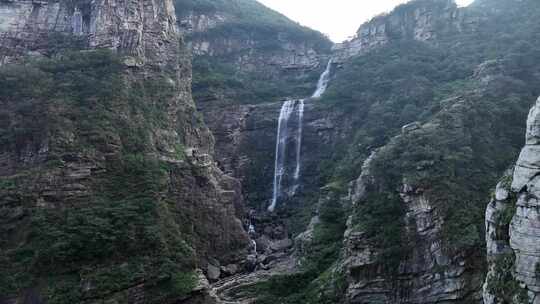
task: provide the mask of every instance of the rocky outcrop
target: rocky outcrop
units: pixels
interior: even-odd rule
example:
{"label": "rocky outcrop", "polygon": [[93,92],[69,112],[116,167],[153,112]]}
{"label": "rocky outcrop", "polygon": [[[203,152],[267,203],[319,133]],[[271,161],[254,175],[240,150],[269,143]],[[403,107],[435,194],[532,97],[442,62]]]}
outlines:
{"label": "rocky outcrop", "polygon": [[[240,219],[244,214],[240,182],[226,175],[216,166],[213,156],[213,136],[198,117],[191,95],[191,70],[190,55],[178,30],[172,1],[135,0],[131,1],[0,1],[0,52],[2,63],[16,68],[16,62],[26,56],[46,57],[51,53],[62,51],[57,39],[67,39],[70,51],[79,51],[82,58],[92,50],[103,49],[112,50],[122,60],[117,85],[118,95],[107,97],[107,106],[95,105],[99,98],[92,95],[78,103],[57,104],[43,96],[21,100],[4,96],[0,100],[2,107],[2,127],[21,126],[30,122],[34,129],[16,137],[14,141],[2,145],[0,149],[0,180],[12,186],[0,188],[1,228],[9,237],[2,237],[2,271],[9,280],[1,280],[0,298],[14,299],[28,291],[9,287],[20,274],[35,275],[35,280],[25,280],[24,284],[37,298],[54,297],[60,300],[66,295],[51,286],[78,286],[66,289],[78,295],[69,302],[126,301],[133,303],[150,303],[176,300],[173,295],[156,294],[156,287],[175,279],[171,269],[181,268],[187,274],[197,265],[205,266],[210,261],[216,260],[232,269],[240,266],[246,255],[249,239]],[[142,198],[152,200],[145,220],[156,225],[145,235],[162,244],[181,244],[183,252],[173,252],[179,247],[153,248],[152,253],[141,249],[129,255],[122,254],[130,246],[120,246],[114,258],[104,259],[93,257],[70,262],[69,269],[53,269],[45,276],[41,270],[19,269],[11,250],[19,248],[38,248],[32,235],[43,220],[34,214],[77,214],[90,210],[105,223],[114,222],[109,216],[121,216]],[[101,281],[109,279],[105,269],[128,269],[135,264],[145,268],[143,275],[127,272],[112,284],[101,285]],[[141,177],[152,172],[159,174],[130,190],[112,185]],[[120,208],[120,215],[111,212],[99,213],[106,199],[115,201]],[[19,102],[29,102],[40,114],[27,112],[20,114],[17,109]],[[139,233],[123,240],[109,239],[114,245],[119,241],[137,247]],[[157,103],[160,122],[156,122],[148,111],[139,111],[138,106],[155,109]],[[89,238],[99,238],[106,224],[95,224],[96,232],[89,230]],[[162,96],[157,96],[151,88],[153,78],[160,81]],[[175,254],[183,257],[168,266],[161,264]],[[59,257],[51,256],[48,261],[52,268],[58,262]],[[68,222],[67,229],[79,229],[76,222]],[[175,281],[179,289],[190,285],[184,281]],[[160,186],[148,192],[145,187],[154,183]],[[133,176],[139,165],[150,166]],[[204,288],[196,287],[192,294],[198,296]],[[57,230],[65,234],[69,231],[59,224]],[[138,97],[125,92],[138,89]],[[141,225],[127,221],[122,227]],[[125,169],[126,164],[132,164],[135,168]],[[100,122],[90,120],[101,115]],[[189,290],[182,290],[183,298]],[[29,286],[39,281],[39,286]],[[85,120],[91,124],[82,126]]]}
{"label": "rocky outcrop", "polygon": [[516,273],[515,275],[516,279],[525,284],[526,288],[529,292],[529,299],[531,303],[535,303],[540,302],[540,228],[539,203],[540,193],[538,190],[540,183],[538,176],[540,169],[539,149],[540,141],[540,98],[532,109],[527,120],[527,126],[526,145],[521,153],[514,172],[514,176],[512,184],[512,190],[518,193],[517,208],[510,227],[510,245],[515,253],[516,257],[515,268]]}
{"label": "rocky outcrop", "polygon": [[164,66],[176,60],[174,55],[179,46],[176,42],[179,38],[172,1],[156,2],[95,1],[83,1],[75,2],[58,0],[42,1],[18,0],[20,1],[2,1],[0,5],[1,13],[4,18],[0,28],[2,43],[2,54],[6,57],[22,52],[40,53],[56,43],[52,36],[56,33],[70,34],[79,37],[81,41],[86,47],[95,48],[107,48],[114,49],[127,57],[125,61],[136,65],[152,63],[160,66]]}
{"label": "rocky outcrop", "polygon": [[[468,300],[478,304],[481,296],[478,292],[482,277],[475,273],[474,265],[469,265],[471,257],[464,254],[451,254],[444,248],[441,233],[443,222],[441,215],[435,206],[425,194],[423,189],[414,187],[404,183],[399,191],[400,198],[405,207],[405,238],[413,242],[409,248],[410,252],[399,262],[399,268],[394,275],[389,274],[384,265],[385,262],[380,250],[373,243],[363,230],[354,225],[353,217],[349,219],[344,243],[345,253],[343,264],[347,274],[348,287],[345,295],[347,303],[444,303]],[[363,204],[368,192],[376,188],[376,176],[371,175],[370,169],[373,159],[377,157],[376,152],[366,160],[361,177],[352,186],[352,206]]]}
{"label": "rocky outcrop", "polygon": [[355,56],[364,54],[370,51],[381,47],[391,42],[402,40],[413,40],[423,42],[437,44],[437,39],[449,34],[475,30],[479,20],[478,17],[474,17],[465,10],[458,8],[454,0],[438,0],[434,1],[416,0],[399,6],[390,13],[376,17],[361,26],[357,32],[356,36],[349,41],[335,45],[333,49],[335,63],[342,63]]}
{"label": "rocky outcrop", "polygon": [[488,304],[509,301],[523,303],[540,303],[540,287],[539,283],[540,275],[540,228],[538,199],[540,195],[537,190],[540,184],[538,177],[540,169],[538,144],[540,144],[540,97],[531,110],[527,121],[526,144],[522,150],[512,175],[508,174],[497,187],[494,199],[489,205],[486,212],[486,234],[490,271],[487,278],[484,290],[484,302]]}
{"label": "rocky outcrop", "polygon": [[181,29],[182,29],[189,34],[199,33],[203,33],[215,28],[225,23],[229,19],[227,15],[214,12],[206,14],[202,13],[197,13],[193,11],[188,12],[183,12],[183,17],[178,21]]}

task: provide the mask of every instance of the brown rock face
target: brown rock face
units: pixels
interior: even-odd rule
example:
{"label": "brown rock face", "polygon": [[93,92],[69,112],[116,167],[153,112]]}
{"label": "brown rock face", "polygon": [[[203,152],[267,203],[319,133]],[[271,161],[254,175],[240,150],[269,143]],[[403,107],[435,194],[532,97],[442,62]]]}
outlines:
{"label": "brown rock face", "polygon": [[[101,76],[114,81],[114,87],[105,98],[98,94],[100,87],[91,88],[87,95],[52,98],[48,95],[31,97],[14,95],[0,97],[2,112],[0,123],[10,135],[16,126],[25,126],[29,130],[3,142],[0,151],[0,178],[5,186],[0,187],[0,204],[5,211],[0,216],[3,273],[14,280],[20,275],[29,275],[41,283],[39,287],[31,280],[25,280],[24,285],[12,285],[11,281],[1,282],[0,297],[15,298],[26,288],[34,290],[38,298],[63,298],[59,290],[45,286],[59,286],[74,278],[72,291],[82,290],[70,301],[79,303],[110,299],[129,303],[151,303],[185,297],[189,290],[170,288],[179,291],[174,294],[156,294],[156,286],[170,282],[181,285],[171,269],[186,273],[204,265],[208,259],[217,259],[224,265],[241,262],[246,254],[248,238],[240,220],[243,206],[240,183],[217,168],[213,158],[213,138],[198,116],[191,95],[191,71],[190,56],[178,31],[172,1],[133,0],[129,1],[0,1],[0,59],[6,69],[17,68],[16,62],[25,60],[26,56],[45,57],[52,52],[58,36],[80,42],[79,57],[94,56],[94,50],[112,50],[104,65],[114,65],[114,73]],[[115,254],[108,256],[70,257],[70,263],[45,272],[45,266],[36,266],[32,269],[18,268],[18,257],[11,253],[24,248],[31,248],[37,256],[41,255],[35,233],[48,233],[47,229],[37,231],[38,215],[74,217],[88,211],[103,221],[113,223],[111,210],[101,213],[102,204],[109,204],[122,214],[143,199],[151,212],[144,216],[134,218],[108,232],[101,231],[105,224],[94,223],[98,232],[107,235],[119,233],[120,238],[96,244],[99,251],[118,247]],[[116,283],[100,285],[106,278],[98,278],[107,269],[129,269],[133,267],[145,267],[144,273],[130,271]],[[61,233],[77,238],[81,234],[69,231],[72,223],[63,223],[57,227]],[[126,239],[119,231],[123,227],[138,227],[148,232],[135,232]],[[91,230],[80,228],[88,235],[86,244],[99,236]],[[31,111],[20,111],[20,103],[29,103]],[[52,255],[48,264],[61,263],[60,259]],[[150,236],[159,246],[142,240]],[[61,246],[58,238],[50,247]],[[148,224],[143,225],[136,221],[144,219]],[[62,75],[63,71],[55,71],[52,75]],[[61,57],[60,62],[75,57]],[[54,78],[50,84],[54,88],[57,84]],[[163,261],[174,261],[169,267]],[[100,84],[96,79],[90,84]],[[184,253],[175,252],[180,247]]]}

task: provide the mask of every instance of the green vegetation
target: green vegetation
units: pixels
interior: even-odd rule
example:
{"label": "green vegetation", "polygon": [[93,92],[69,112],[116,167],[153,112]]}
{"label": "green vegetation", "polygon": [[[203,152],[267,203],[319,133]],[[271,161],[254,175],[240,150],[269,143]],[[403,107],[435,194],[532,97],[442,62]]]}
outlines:
{"label": "green vegetation", "polygon": [[503,303],[511,303],[524,304],[529,303],[529,300],[527,290],[522,288],[519,283],[514,277],[514,269],[515,257],[514,253],[508,253],[497,257],[494,263],[494,267],[492,273],[489,274],[487,280],[487,289],[489,293],[495,296],[499,301],[503,301]]}
{"label": "green vegetation", "polygon": [[[202,37],[224,39],[230,38],[237,39],[251,39],[255,36],[259,39],[256,43],[262,43],[264,47],[281,47],[280,41],[290,41],[302,43],[315,41],[317,50],[327,49],[332,45],[323,35],[294,21],[254,0],[175,0],[175,7],[180,18],[184,17],[191,12],[208,15],[217,13],[220,15],[228,16],[232,20],[205,33],[201,33]],[[281,39],[277,39],[279,34]]]}
{"label": "green vegetation", "polygon": [[[509,227],[513,218],[516,213],[517,209],[517,199],[516,194],[512,192],[510,197],[507,201],[511,204],[505,208],[501,213],[497,214],[497,221],[500,226],[505,227]],[[509,232],[505,234],[509,236]]]}
{"label": "green vegetation", "polygon": [[291,54],[290,45],[294,44],[300,47],[312,48],[319,54],[329,53],[332,43],[320,33],[299,24],[253,0],[207,0],[203,1],[185,0],[175,0],[178,17],[181,20],[191,13],[210,16],[215,13],[224,18],[224,21],[203,32],[194,32],[187,38],[195,43],[200,42],[210,42],[214,51],[209,55],[196,55],[193,60],[193,91],[195,99],[201,101],[223,98],[226,103],[253,103],[267,102],[286,97],[305,97],[310,95],[324,66],[307,72],[297,71],[293,69],[283,70],[270,64],[269,60]]}
{"label": "green vegetation", "polygon": [[396,193],[373,193],[354,209],[354,223],[358,223],[353,227],[357,231],[364,232],[366,238],[371,240],[376,247],[381,249],[380,258],[386,272],[393,274],[398,268],[400,262],[404,256],[408,253],[406,240],[402,236],[403,222],[404,206]]}
{"label": "green vegetation", "polygon": [[268,281],[257,285],[251,288],[251,292],[260,296],[255,303],[260,304],[268,304],[273,303],[277,300],[284,304],[301,304],[305,303],[322,304],[328,304],[339,303],[345,287],[346,289],[345,274],[337,272],[337,269],[331,268],[321,273],[313,271],[309,272],[303,272],[298,274],[282,276],[274,276]]}
{"label": "green vegetation", "polygon": [[196,56],[193,61],[193,92],[195,100],[207,100],[213,96],[219,96],[223,93],[228,103],[243,103],[252,104],[275,101],[286,96],[302,98],[310,95],[314,89],[314,85],[317,81],[319,76],[319,70],[312,71],[307,75],[303,75],[301,80],[291,78],[291,74],[286,71],[278,73],[280,75],[271,75],[275,72],[269,70],[265,71],[238,71],[238,64],[232,59],[237,55],[223,55],[224,57],[207,56],[207,55]]}
{"label": "green vegetation", "polygon": [[281,303],[293,304],[310,303],[330,304],[339,302],[346,286],[344,274],[337,269],[335,263],[338,259],[342,242],[342,236],[345,230],[346,214],[336,195],[333,199],[329,200],[320,207],[320,222],[315,227],[313,234],[313,243],[309,244],[306,254],[303,258],[301,271],[295,274],[274,276],[267,281],[248,288],[247,292],[256,294],[258,298],[256,303],[260,304],[273,303],[277,300]]}
{"label": "green vegetation", "polygon": [[[187,242],[181,226],[175,217],[179,207],[164,200],[171,167],[154,156],[153,130],[167,126],[166,111],[167,101],[175,94],[176,86],[164,75],[151,81],[129,79],[120,58],[111,51],[69,51],[56,54],[52,59],[31,60],[18,65],[7,65],[0,68],[0,78],[2,127],[0,135],[1,151],[20,153],[30,145],[38,145],[47,137],[50,159],[42,166],[35,166],[30,173],[19,167],[18,175],[0,180],[0,197],[9,194],[10,199],[4,207],[0,224],[0,273],[0,296],[13,295],[29,288],[37,288],[49,304],[80,303],[86,299],[121,298],[126,302],[126,290],[144,282],[144,288],[157,302],[188,294],[195,285],[193,250]],[[97,163],[106,174],[93,174],[91,179],[83,182],[88,194],[83,198],[46,201],[46,207],[36,204],[35,188],[47,185],[64,163],[65,157]],[[177,151],[171,157],[183,158],[183,143],[176,142]]]}
{"label": "green vegetation", "polygon": [[[490,4],[505,7],[504,13],[494,13],[480,25],[478,31],[449,32],[439,37],[436,44],[416,42],[406,37],[398,37],[386,46],[350,60],[334,76],[320,106],[355,114],[349,118],[356,133],[348,139],[347,149],[337,150],[332,160],[321,164],[327,183],[349,181],[358,177],[364,160],[374,149],[382,147],[373,161],[371,173],[377,180],[365,199],[354,210],[356,228],[366,232],[383,253],[383,262],[398,261],[413,241],[407,238],[401,219],[405,215],[395,191],[404,182],[420,188],[444,219],[443,231],[444,247],[448,251],[472,249],[482,251],[484,239],[483,216],[489,192],[501,174],[515,159],[523,144],[524,122],[532,101],[538,96],[538,69],[529,63],[540,59],[540,47],[538,43],[538,24],[534,21],[540,13],[536,4],[527,1],[518,6],[506,7],[504,3]],[[402,134],[401,127],[415,121],[424,127]],[[479,13],[473,6],[468,13]]]}

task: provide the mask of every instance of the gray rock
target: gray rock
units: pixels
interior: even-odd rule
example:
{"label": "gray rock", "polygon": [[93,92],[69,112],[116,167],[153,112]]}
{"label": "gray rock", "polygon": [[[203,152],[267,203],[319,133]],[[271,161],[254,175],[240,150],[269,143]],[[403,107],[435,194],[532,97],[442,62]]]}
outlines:
{"label": "gray rock", "polygon": [[264,235],[262,236],[256,240],[257,248],[257,252],[262,253],[266,252],[269,249],[270,245],[270,241],[268,237]]}
{"label": "gray rock", "polygon": [[418,122],[414,122],[403,126],[402,129],[402,134],[406,134],[419,129],[421,128],[421,124]]}
{"label": "gray rock", "polygon": [[230,264],[226,266],[222,266],[221,269],[222,273],[223,273],[228,276],[236,274],[239,270],[239,266],[236,264]]}
{"label": "gray rock", "polygon": [[[399,194],[406,211],[405,218],[406,231],[410,238],[421,240],[416,243],[408,259],[401,261],[399,269],[402,283],[407,285],[407,302],[414,303],[437,303],[460,302],[467,298],[478,301],[481,296],[479,292],[483,278],[482,274],[474,273],[468,269],[466,257],[459,255],[448,255],[447,251],[443,250],[441,235],[443,220],[436,207],[423,190],[410,183],[403,181]],[[393,280],[388,278],[380,268],[380,250],[374,246],[370,239],[351,219],[347,223],[348,228],[345,234],[343,267],[347,274],[348,287],[345,295],[347,303],[394,303],[395,291]],[[364,162],[361,175],[351,186],[349,197],[352,205],[359,205],[364,203],[368,192],[377,188],[380,177],[373,175],[372,165],[380,153],[384,153],[390,146],[386,146],[375,152]]]}
{"label": "gray rock", "polygon": [[216,281],[220,278],[221,274],[221,270],[219,266],[216,266],[209,263],[207,266],[207,275],[208,279],[212,281]]}
{"label": "gray rock", "polygon": [[355,56],[361,55],[385,45],[389,43],[398,37],[412,37],[417,41],[421,41],[427,43],[433,42],[437,37],[437,33],[444,32],[458,32],[470,29],[475,29],[478,25],[478,18],[464,14],[452,1],[440,0],[442,1],[428,1],[422,6],[416,4],[422,2],[416,2],[411,5],[403,5],[399,14],[391,13],[387,15],[381,15],[362,25],[352,39],[343,43],[336,44],[333,49],[335,62],[340,64]]}
{"label": "gray rock", "polygon": [[[513,179],[511,190],[501,183],[497,186],[495,198],[488,206],[486,212],[486,235],[488,259],[490,267],[488,277],[498,275],[492,261],[500,254],[515,254],[514,270],[515,269],[514,277],[529,294],[529,303],[535,303],[540,302],[540,180],[540,97],[529,113],[527,121],[526,144],[522,150],[513,173]],[[500,303],[501,299],[489,293],[488,279],[484,285],[484,304],[491,304]],[[508,212],[507,208],[516,208],[515,212],[509,227],[504,227],[507,223],[500,223],[500,215]],[[514,191],[514,196],[518,196],[517,202],[510,202],[510,191]],[[508,229],[510,235],[503,235]]]}
{"label": "gray rock", "polygon": [[271,241],[270,248],[271,250],[275,252],[282,251],[292,247],[293,246],[293,242],[291,239],[287,238],[287,239],[280,240],[272,242]]}

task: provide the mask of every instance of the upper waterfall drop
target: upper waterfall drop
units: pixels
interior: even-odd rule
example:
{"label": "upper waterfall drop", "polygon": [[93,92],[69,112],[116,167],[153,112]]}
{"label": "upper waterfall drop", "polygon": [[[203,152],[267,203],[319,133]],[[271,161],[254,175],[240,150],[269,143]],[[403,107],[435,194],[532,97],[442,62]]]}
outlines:
{"label": "upper waterfall drop", "polygon": [[305,108],[304,100],[299,100],[298,111],[298,137],[296,149],[296,167],[294,177],[296,183],[300,176],[301,161],[300,163],[300,160],[301,156],[302,136],[303,130],[303,126],[304,106]]}
{"label": "upper waterfall drop", "polygon": [[[286,175],[286,167],[287,145],[290,133],[295,133],[296,152],[295,163],[295,170],[293,176],[292,195],[295,195],[299,185],[299,181],[301,174],[301,157],[305,100],[301,99],[298,100],[288,100],[283,103],[279,116],[276,140],[274,177],[273,182],[273,193],[271,203],[267,210],[273,213],[282,194],[282,188],[283,180]],[[321,75],[318,81],[316,90],[310,98],[320,98],[325,92],[328,86],[332,64],[332,59],[330,59],[325,70]],[[288,125],[292,114],[296,109],[297,113],[298,125],[296,132],[291,132]]]}
{"label": "upper waterfall drop", "polygon": [[328,86],[330,78],[330,74],[333,61],[330,59],[325,70],[321,75],[318,81],[317,87],[316,90],[311,97],[312,98],[320,98],[325,92]]}

